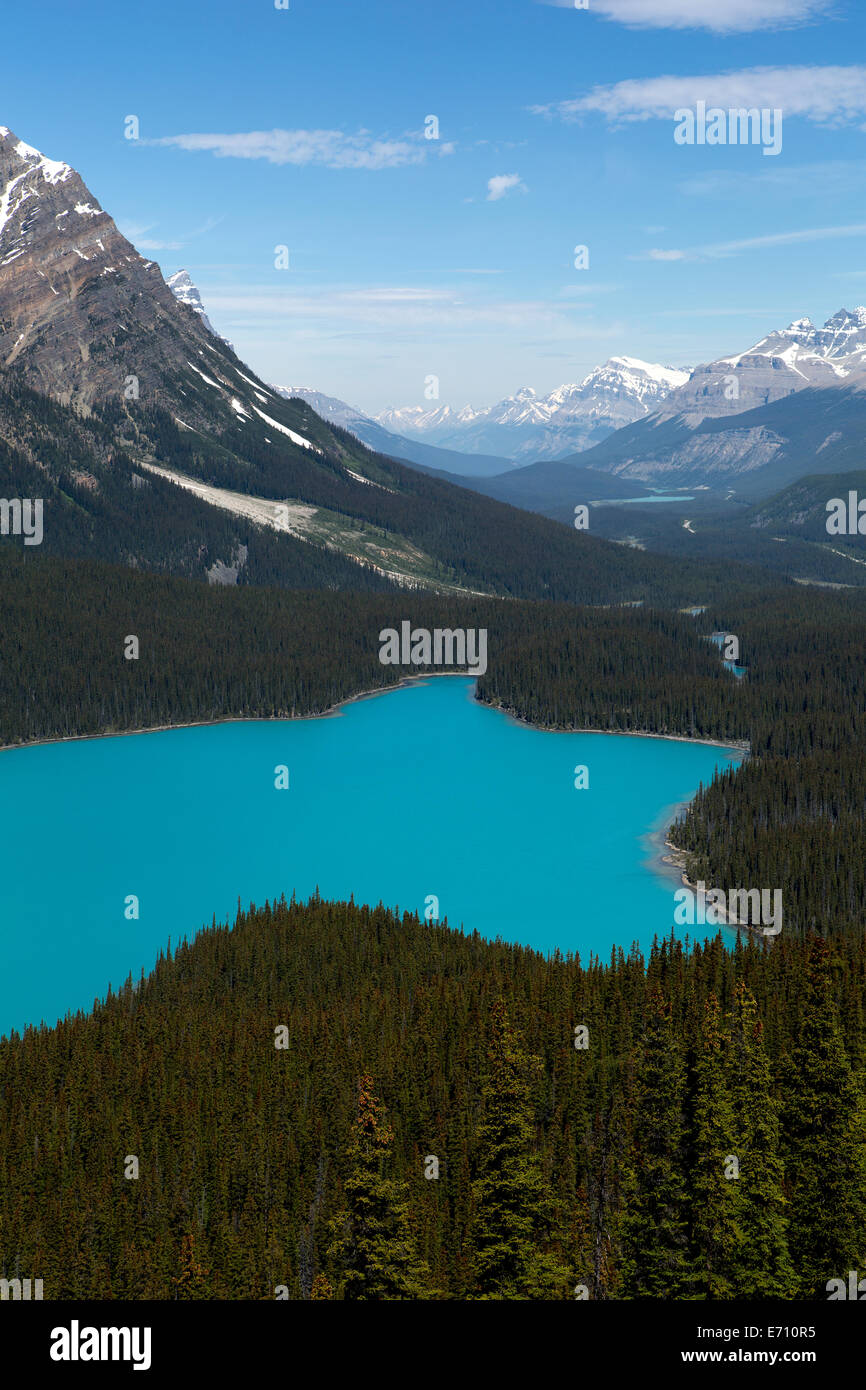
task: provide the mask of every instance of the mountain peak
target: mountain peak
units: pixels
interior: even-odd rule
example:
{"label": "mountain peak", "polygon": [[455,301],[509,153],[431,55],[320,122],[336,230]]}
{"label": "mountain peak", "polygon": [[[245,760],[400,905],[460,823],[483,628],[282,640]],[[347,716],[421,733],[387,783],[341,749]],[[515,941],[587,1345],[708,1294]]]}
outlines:
{"label": "mountain peak", "polygon": [[866,326],[866,308],[859,306],[852,310],[841,308],[825,322],[824,329],[835,329],[844,328],[850,326],[853,330]]}
{"label": "mountain peak", "polygon": [[45,182],[51,184],[60,181],[65,181],[73,175],[74,171],[71,166],[62,161],[51,160],[34,147],[21,140],[8,127],[0,127],[0,156],[15,156],[19,162],[29,166],[28,171],[37,170],[41,173]]}
{"label": "mountain peak", "polygon": [[74,402],[86,410],[94,400],[123,394],[125,382],[133,372],[140,390],[159,394],[167,378],[166,365],[179,354],[164,329],[172,325],[176,339],[180,311],[155,262],[145,260],[119,231],[70,164],[50,159],[6,128],[0,126],[0,368],[22,366],[32,385],[65,404]]}

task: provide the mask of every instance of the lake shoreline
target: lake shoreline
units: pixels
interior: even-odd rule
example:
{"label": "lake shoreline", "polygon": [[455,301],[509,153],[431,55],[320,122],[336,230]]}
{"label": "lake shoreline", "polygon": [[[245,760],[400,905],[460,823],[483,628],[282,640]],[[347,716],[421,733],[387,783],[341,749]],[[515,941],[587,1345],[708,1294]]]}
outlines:
{"label": "lake shoreline", "polygon": [[[383,688],[360,690],[315,714],[339,720],[326,728],[298,717],[195,719],[161,728],[200,728],[187,739],[133,739],[136,729],[34,739],[30,746],[102,738],[99,749],[58,750],[0,763],[10,855],[23,871],[7,877],[2,903],[10,951],[0,990],[0,1030],[62,1018],[68,1008],[84,1009],[129,975],[149,970],[167,941],[191,940],[202,924],[232,921],[236,904],[318,893],[337,901],[420,903],[429,889],[442,895],[439,916],[465,932],[514,943],[541,953],[601,951],[638,940],[643,951],[670,932],[674,887],[647,870],[646,834],[666,829],[678,806],[734,757],[716,747],[670,748],[625,743],[540,738],[479,699],[475,680],[443,681],[388,671],[403,699],[373,701]],[[381,863],[381,837],[377,817],[357,818],[369,790],[386,805],[398,804],[401,786],[416,791],[420,774],[425,788],[426,824],[405,816],[391,831],[394,853],[390,867]],[[61,922],[44,895],[31,893],[40,836],[52,846],[55,873],[66,886],[68,923]],[[489,867],[515,835],[514,789],[530,812],[521,826],[522,858],[513,853],[503,868],[504,902],[489,892]],[[130,890],[148,907],[134,933],[119,931]],[[592,764],[594,797],[578,797],[572,788],[574,763]],[[303,795],[277,798],[271,772],[292,764],[292,787]],[[214,797],[227,786],[234,804],[239,787],[248,813],[240,816]],[[609,882],[627,882],[609,920]],[[116,815],[117,798],[133,787],[124,816]],[[489,785],[489,798],[480,817],[476,790]],[[57,793],[44,806],[45,770]],[[371,702],[364,712],[342,707],[362,698]],[[330,843],[338,826],[341,849],[335,854]],[[576,903],[574,876],[584,885]]]}
{"label": "lake shoreline", "polygon": [[[407,676],[394,683],[358,692],[321,711],[299,714],[286,713],[272,716],[258,715],[230,715],[213,719],[205,719],[118,730],[104,730],[99,732],[32,740],[0,745],[0,752],[105,738],[129,737],[142,734],[201,727],[215,727],[226,723],[275,722],[339,717],[340,712],[348,705],[394,691],[411,687],[430,678],[456,676],[466,679],[476,679],[466,672],[440,671],[427,671],[416,676]],[[719,747],[748,756],[750,750],[748,742],[728,742],[679,734],[663,734],[652,731],[562,727],[537,724],[523,718],[504,705],[478,699],[478,704],[501,713],[522,726],[542,732],[573,734],[584,733],[661,739]]]}
{"label": "lake shoreline", "polygon": [[661,733],[646,730],[606,729],[587,727],[567,727],[537,724],[523,718],[507,706],[486,701],[478,701],[486,707],[502,713],[514,722],[528,728],[544,732],[570,734],[578,734],[583,733],[661,739],[717,747],[746,756],[750,755],[750,745],[748,741],[729,741],[672,733]]}
{"label": "lake shoreline", "polygon": [[[699,885],[690,879],[686,871],[688,855],[686,851],[674,843],[671,839],[666,837],[663,841],[663,847],[670,852],[666,855],[660,852],[659,857],[665,867],[664,872],[672,875],[679,874],[681,884],[696,893]],[[741,930],[763,940],[765,934],[762,928],[729,916],[727,908],[714,904],[714,911],[724,919],[724,925],[732,932]],[[661,830],[654,832],[652,837],[658,848],[658,840],[667,833]],[[689,803],[684,801],[677,809],[676,820]],[[707,893],[713,891],[713,885],[705,885]]]}
{"label": "lake shoreline", "polygon": [[[1,745],[0,752],[106,738],[119,738],[182,729],[216,727],[225,723],[270,722],[338,718],[346,706],[421,683],[433,677],[460,676],[471,679],[465,672],[428,671],[418,675],[407,676],[391,684],[358,692],[321,711],[302,714],[287,714],[271,716],[242,715],[158,725],[133,729],[74,735]],[[666,734],[645,730],[623,730],[590,728],[562,728],[534,723],[523,718],[511,708],[476,698],[476,702],[525,728],[544,733],[586,734],[660,739],[716,747],[748,757],[751,750],[747,742],[728,742],[679,734]],[[678,870],[683,885],[695,889],[685,873],[685,854],[667,838],[672,825],[691,803],[687,800],[673,806],[665,813],[662,824],[648,834],[653,849],[654,869],[668,877]]]}

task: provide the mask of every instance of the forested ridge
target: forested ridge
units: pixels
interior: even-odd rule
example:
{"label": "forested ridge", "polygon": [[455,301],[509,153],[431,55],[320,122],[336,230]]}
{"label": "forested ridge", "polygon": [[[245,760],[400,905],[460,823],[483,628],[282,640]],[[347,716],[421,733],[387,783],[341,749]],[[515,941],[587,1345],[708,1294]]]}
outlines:
{"label": "forested ridge", "polygon": [[[489,660],[496,684],[482,687],[544,723],[566,722],[580,709],[584,722],[599,722],[607,710],[612,727],[682,728],[735,736],[740,725],[735,693],[714,649],[698,636],[694,620],[684,615],[623,608],[579,609],[569,605],[401,594],[386,596],[256,589],[210,588],[109,566],[11,557],[0,561],[0,615],[7,638],[6,659],[0,666],[0,735],[3,743],[242,715],[282,716],[321,712],[358,691],[387,686],[420,669],[385,666],[379,661],[379,632],[409,618],[415,627],[487,627]],[[128,662],[122,655],[125,635],[138,636],[141,656]],[[530,689],[539,682],[546,704],[536,711]],[[546,657],[547,673],[533,671],[539,643]],[[530,652],[530,668],[521,664],[524,651]]]}
{"label": "forested ridge", "polygon": [[233,928],[213,925],[92,1012],[0,1042],[0,1278],[39,1272],[47,1298],[428,1298],[827,1298],[826,1282],[866,1263],[866,1152],[864,1122],[866,947],[858,940],[698,945],[658,942],[648,959],[616,950],[609,963],[541,955],[389,911],[316,899],[241,912]]}

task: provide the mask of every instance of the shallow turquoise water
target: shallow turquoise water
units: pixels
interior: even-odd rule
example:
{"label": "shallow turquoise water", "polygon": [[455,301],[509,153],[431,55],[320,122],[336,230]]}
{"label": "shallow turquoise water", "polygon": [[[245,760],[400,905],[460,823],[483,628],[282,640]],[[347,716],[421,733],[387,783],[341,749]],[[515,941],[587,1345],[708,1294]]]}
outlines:
{"label": "shallow turquoise water", "polygon": [[[314,892],[425,912],[427,895],[438,895],[440,918],[541,949],[608,954],[612,946],[649,945],[654,934],[670,933],[677,880],[661,870],[648,834],[671,820],[669,811],[736,756],[716,747],[669,740],[535,731],[473,701],[473,681],[441,677],[349,705],[333,719],[246,722],[33,747],[0,753],[0,822],[6,871],[0,877],[0,1033],[93,1004],[108,988],[151,968],[161,948],[250,902]],[[290,789],[276,791],[274,768],[288,765]],[[126,920],[125,901],[133,893],[141,903],[139,920]],[[589,768],[589,789],[575,790],[574,768]]]}

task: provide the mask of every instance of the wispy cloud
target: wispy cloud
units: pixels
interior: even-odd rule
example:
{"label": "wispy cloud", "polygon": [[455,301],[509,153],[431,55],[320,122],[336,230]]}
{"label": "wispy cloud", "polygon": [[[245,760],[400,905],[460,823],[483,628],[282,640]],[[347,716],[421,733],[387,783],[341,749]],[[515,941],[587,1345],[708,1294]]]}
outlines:
{"label": "wispy cloud", "polygon": [[769,308],[756,305],[750,305],[746,307],[714,307],[700,308],[696,307],[659,309],[655,315],[660,318],[686,319],[690,318],[705,319],[715,318],[764,316],[768,319],[779,319],[789,310],[790,306]]}
{"label": "wispy cloud", "polygon": [[833,239],[866,235],[866,223],[773,233],[762,236],[709,244],[685,249],[664,249],[654,248],[629,258],[635,260],[672,261],[696,261],[733,256],[747,251]]}
{"label": "wispy cloud", "polygon": [[509,191],[518,191],[527,192],[526,187],[519,175],[515,174],[493,176],[489,179],[487,185],[487,201],[500,201]]}
{"label": "wispy cloud", "polygon": [[[794,27],[819,18],[832,9],[833,0],[590,0],[591,13],[633,28],[703,28],[719,33],[749,32]],[[574,0],[538,0],[543,4],[575,10]]]}
{"label": "wispy cloud", "polygon": [[683,181],[678,186],[678,191],[688,196],[730,198],[745,194],[768,193],[789,197],[806,197],[812,199],[823,196],[843,196],[866,186],[866,160],[830,160],[823,163],[774,167],[750,175],[741,170],[710,170]]}
{"label": "wispy cloud", "polygon": [[200,226],[185,234],[182,240],[167,240],[149,237],[148,233],[158,224],[118,223],[118,230],[140,251],[153,251],[180,250],[190,241],[208,232],[221,223],[223,217],[210,217]]}
{"label": "wispy cloud", "polygon": [[[352,135],[339,130],[312,129],[278,129],[233,133],[190,133],[165,136],[149,140],[149,144],[211,153],[217,157],[262,160],[277,165],[319,165],[334,169],[379,170],[424,162],[432,142],[422,143],[410,138],[392,139],[376,137],[364,129]],[[436,151],[450,155],[454,148],[453,142],[449,142]]]}
{"label": "wispy cloud", "polygon": [[315,327],[317,335],[328,328],[339,335],[385,331],[402,334],[442,330],[449,334],[477,330],[504,329],[522,331],[529,327],[562,336],[589,336],[598,329],[587,320],[593,304],[582,299],[579,304],[547,299],[492,299],[475,297],[471,291],[451,287],[383,286],[360,289],[352,286],[330,285],[319,289],[275,290],[268,286],[248,286],[207,292],[204,297],[209,315],[226,330],[272,328],[282,335],[289,327],[294,338]]}
{"label": "wispy cloud", "polygon": [[139,251],[152,251],[152,252],[183,249],[184,243],[177,241],[168,241],[143,237],[134,237],[124,233]]}
{"label": "wispy cloud", "polygon": [[620,284],[612,282],[608,283],[599,282],[582,285],[570,285],[563,287],[560,291],[561,296],[565,298],[576,298],[591,297],[596,295],[617,292],[624,287]]}
{"label": "wispy cloud", "polygon": [[800,116],[817,123],[839,125],[863,120],[866,115],[866,66],[765,66],[722,73],[690,76],[665,75],[646,79],[629,79],[610,85],[598,85],[584,96],[530,108],[535,113],[575,121],[586,115],[599,114],[611,123],[641,122],[653,119],[672,119],[675,110],[693,107],[701,99],[710,107],[733,109],[754,107],[782,109],[785,119]]}

